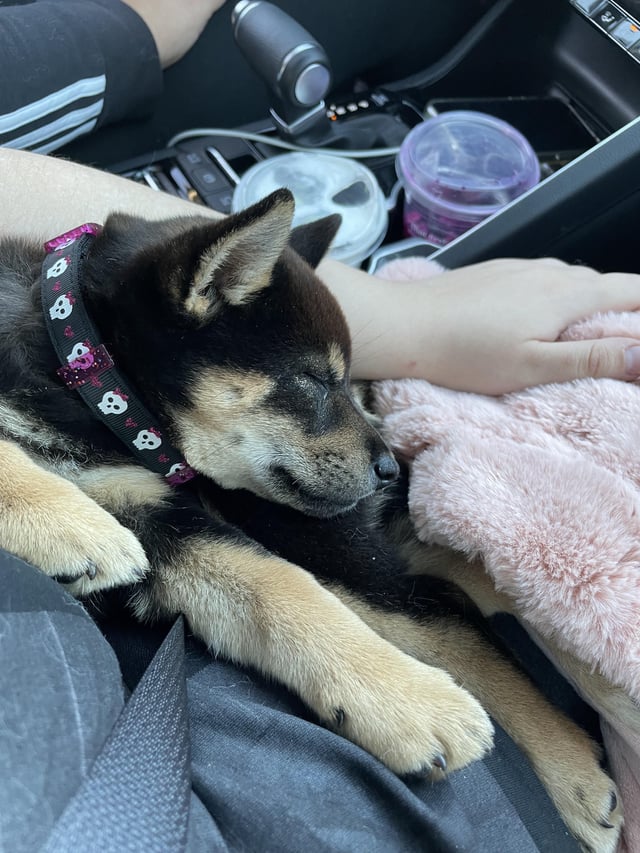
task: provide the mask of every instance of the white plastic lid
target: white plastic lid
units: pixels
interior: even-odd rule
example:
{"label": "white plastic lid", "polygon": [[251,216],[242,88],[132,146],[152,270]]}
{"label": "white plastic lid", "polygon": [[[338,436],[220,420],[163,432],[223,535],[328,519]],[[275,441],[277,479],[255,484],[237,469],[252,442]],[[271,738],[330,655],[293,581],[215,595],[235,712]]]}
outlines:
{"label": "white plastic lid", "polygon": [[386,233],[388,217],[384,195],[373,173],[357,161],[327,154],[307,152],[293,152],[266,159],[251,167],[242,177],[234,192],[232,208],[235,213],[260,200],[276,189],[287,186],[293,194],[296,206],[293,225],[297,226],[333,213],[340,213],[342,221],[329,253],[334,258],[352,265],[358,265],[380,245]]}

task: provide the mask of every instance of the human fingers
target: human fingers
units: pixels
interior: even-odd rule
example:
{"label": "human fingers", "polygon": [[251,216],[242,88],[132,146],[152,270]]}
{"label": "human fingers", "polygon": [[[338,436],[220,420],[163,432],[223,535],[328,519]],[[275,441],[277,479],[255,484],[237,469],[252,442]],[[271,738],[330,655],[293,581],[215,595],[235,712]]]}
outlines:
{"label": "human fingers", "polygon": [[545,283],[547,296],[561,307],[563,319],[569,324],[592,314],[613,311],[634,311],[640,309],[640,275],[629,273],[602,273],[585,266],[558,265],[550,259],[544,264],[548,271],[548,277]]}
{"label": "human fingers", "polygon": [[[481,282],[481,277],[487,279],[485,285],[493,288],[498,296],[501,290],[503,298],[526,299],[529,310],[535,306],[536,299],[540,299],[570,323],[596,312],[637,310],[640,306],[640,274],[617,272],[603,273],[585,265],[567,263],[556,258],[544,257],[532,260],[512,259],[497,259],[470,267],[464,274],[465,283],[477,287]],[[476,276],[469,276],[470,270],[477,270]]]}
{"label": "human fingers", "polygon": [[519,370],[519,376],[523,387],[530,385],[567,381],[582,378],[609,378],[630,381],[640,379],[640,339],[626,338],[607,338],[564,342],[532,342],[528,347],[523,364]]}

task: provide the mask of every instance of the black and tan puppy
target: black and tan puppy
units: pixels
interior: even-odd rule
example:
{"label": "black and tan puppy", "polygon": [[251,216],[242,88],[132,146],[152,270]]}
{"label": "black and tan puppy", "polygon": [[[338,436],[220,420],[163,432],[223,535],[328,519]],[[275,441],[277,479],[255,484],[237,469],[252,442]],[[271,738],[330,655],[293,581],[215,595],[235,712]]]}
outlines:
{"label": "black and tan puppy", "polygon": [[[189,219],[154,224],[114,214],[88,246],[78,273],[83,302],[114,362],[158,424],[133,442],[142,454],[161,432],[199,476],[177,488],[133,457],[125,445],[57,374],[60,365],[48,333],[40,298],[42,250],[5,241],[0,246],[0,427],[4,465],[0,466],[0,544],[55,576],[64,576],[78,596],[117,586],[132,586],[132,605],[142,620],[184,612],[192,630],[216,652],[263,671],[294,690],[324,723],[373,753],[396,772],[444,774],[481,757],[492,745],[492,726],[483,704],[524,749],[573,833],[594,853],[614,851],[622,820],[613,783],[599,767],[595,747],[583,732],[550,707],[519,672],[473,629],[449,611],[451,595],[438,601],[439,582],[421,582],[418,602],[415,577],[407,585],[404,561],[382,534],[376,495],[397,476],[397,464],[351,395],[349,383],[350,340],[342,312],[314,272],[338,225],[331,218],[292,231],[293,199],[284,189],[245,212],[219,222]],[[49,310],[55,322],[71,310],[61,263],[46,278],[61,276],[61,302]],[[126,395],[104,385],[103,411],[122,410]],[[83,366],[88,350],[80,345],[69,363]]]}

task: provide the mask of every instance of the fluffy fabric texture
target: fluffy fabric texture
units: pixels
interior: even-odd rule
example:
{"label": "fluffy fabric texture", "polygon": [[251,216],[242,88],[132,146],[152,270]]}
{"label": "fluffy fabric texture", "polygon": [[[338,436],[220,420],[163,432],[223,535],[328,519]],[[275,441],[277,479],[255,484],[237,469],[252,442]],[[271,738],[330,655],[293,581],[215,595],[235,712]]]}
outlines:
{"label": "fluffy fabric texture", "polygon": [[[419,538],[426,542],[444,544],[472,558],[480,557],[498,589],[513,600],[525,627],[530,627],[543,648],[545,637],[600,671],[611,684],[620,687],[638,704],[640,697],[640,387],[616,381],[588,379],[533,388],[496,398],[447,390],[421,380],[386,381],[375,384],[376,405],[394,449],[411,463],[410,511]],[[598,709],[604,718],[603,732],[612,768],[623,795],[626,818],[623,851],[640,852],[640,718],[631,728],[606,702]],[[640,313],[598,315],[573,326],[562,336],[566,339],[594,338],[612,335],[640,338]],[[421,279],[442,271],[438,265],[420,258],[391,262],[377,274],[391,280]]]}

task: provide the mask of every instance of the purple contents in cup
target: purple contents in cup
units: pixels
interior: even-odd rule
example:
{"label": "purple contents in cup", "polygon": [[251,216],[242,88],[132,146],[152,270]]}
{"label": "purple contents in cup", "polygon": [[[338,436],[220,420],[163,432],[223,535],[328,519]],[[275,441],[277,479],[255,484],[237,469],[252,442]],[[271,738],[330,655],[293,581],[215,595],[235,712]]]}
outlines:
{"label": "purple contents in cup", "polygon": [[404,228],[407,235],[420,237],[435,245],[444,245],[500,209],[536,184],[540,178],[540,167],[535,153],[524,136],[506,122],[483,113],[471,111],[450,111],[425,121],[413,128],[404,140],[397,158],[396,168],[404,190]]}

